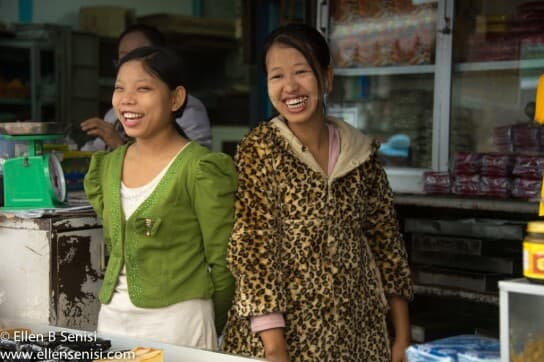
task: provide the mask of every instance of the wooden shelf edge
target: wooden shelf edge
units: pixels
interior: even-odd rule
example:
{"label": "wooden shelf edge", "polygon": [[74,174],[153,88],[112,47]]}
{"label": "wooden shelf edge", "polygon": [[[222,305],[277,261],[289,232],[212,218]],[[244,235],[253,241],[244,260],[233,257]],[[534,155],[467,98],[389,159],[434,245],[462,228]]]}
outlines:
{"label": "wooden shelf edge", "polygon": [[412,205],[414,206],[457,209],[509,212],[519,214],[534,214],[535,218],[538,218],[538,202],[533,201],[510,199],[493,199],[474,197],[463,197],[455,195],[435,195],[395,194],[393,202],[397,205],[408,206]]}
{"label": "wooden shelf edge", "polygon": [[414,292],[415,294],[445,297],[453,297],[474,302],[483,303],[494,305],[498,306],[499,302],[499,298],[498,293],[483,293],[464,290],[454,289],[436,286],[424,285],[414,285]]}

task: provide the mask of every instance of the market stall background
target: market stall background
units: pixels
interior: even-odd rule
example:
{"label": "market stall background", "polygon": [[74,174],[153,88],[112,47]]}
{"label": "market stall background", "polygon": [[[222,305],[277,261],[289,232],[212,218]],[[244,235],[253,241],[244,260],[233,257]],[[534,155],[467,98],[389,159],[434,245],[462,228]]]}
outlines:
{"label": "market stall background", "polygon": [[[258,57],[265,34],[278,24],[295,20],[315,24],[328,35],[334,50],[337,77],[328,104],[328,110],[383,141],[382,158],[396,194],[395,199],[414,275],[416,297],[411,305],[413,341],[423,342],[460,333],[474,333],[499,337],[499,295],[497,281],[521,277],[521,245],[527,222],[538,219],[538,202],[542,172],[544,131],[531,120],[538,76],[544,72],[543,1],[440,0],[354,1],[203,1],[156,2],[117,0],[109,3],[118,9],[111,17],[115,25],[81,31],[80,12],[82,6],[102,6],[97,2],[55,0],[51,2],[34,1],[30,19],[21,19],[17,2],[0,2],[0,20],[6,24],[19,22],[11,36],[0,40],[0,106],[0,120],[26,119],[61,120],[71,124],[73,131],[86,116],[101,114],[109,104],[113,73],[111,61],[115,54],[115,34],[133,17],[168,24],[169,40],[188,56],[197,76],[192,87],[210,111],[214,136],[214,149],[234,154],[237,143],[250,127],[272,114]],[[70,217],[58,215],[44,220],[2,219],[0,234],[38,244],[8,241],[11,267],[4,273],[35,273],[38,282],[7,280],[10,292],[4,294],[6,313],[27,316],[54,324],[92,330],[92,315],[97,312],[94,297],[101,275],[100,227],[96,220],[72,230],[69,238],[60,240],[62,219]],[[211,30],[214,18],[232,19],[229,36],[208,35],[190,43],[183,29],[192,19]],[[16,307],[11,302],[28,296],[25,292],[37,293],[33,303]],[[0,144],[0,152],[16,152],[18,148]],[[82,273],[70,260],[76,260],[86,268]],[[82,135],[70,134],[77,143]],[[11,68],[11,76],[1,72]]]}

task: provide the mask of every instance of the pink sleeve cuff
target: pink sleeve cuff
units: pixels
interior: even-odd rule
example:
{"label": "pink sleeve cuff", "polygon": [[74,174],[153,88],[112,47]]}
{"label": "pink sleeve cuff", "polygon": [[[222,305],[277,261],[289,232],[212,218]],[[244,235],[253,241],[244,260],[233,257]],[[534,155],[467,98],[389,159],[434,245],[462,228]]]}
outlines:
{"label": "pink sleeve cuff", "polygon": [[285,327],[285,321],[282,313],[278,312],[274,312],[266,314],[252,317],[251,318],[250,322],[252,332],[257,333],[266,330],[274,328],[280,328]]}

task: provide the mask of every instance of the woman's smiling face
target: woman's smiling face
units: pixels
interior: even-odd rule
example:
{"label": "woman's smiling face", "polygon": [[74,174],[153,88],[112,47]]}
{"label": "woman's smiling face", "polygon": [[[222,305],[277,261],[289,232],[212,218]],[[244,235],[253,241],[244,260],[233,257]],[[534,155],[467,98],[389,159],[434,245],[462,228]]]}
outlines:
{"label": "woman's smiling face", "polygon": [[271,46],[266,56],[267,81],[268,93],[271,102],[275,109],[285,118],[290,122],[297,123],[319,120],[323,117],[322,99],[317,78],[308,62],[301,52],[294,48],[284,45],[276,43]]}
{"label": "woman's smiling face", "polygon": [[173,93],[166,84],[148,72],[143,66],[142,61],[137,60],[133,60],[125,63],[121,66],[118,72],[112,99],[112,104],[119,120],[121,121],[127,135],[134,138],[144,138],[152,136],[158,131],[172,125],[173,99]]}

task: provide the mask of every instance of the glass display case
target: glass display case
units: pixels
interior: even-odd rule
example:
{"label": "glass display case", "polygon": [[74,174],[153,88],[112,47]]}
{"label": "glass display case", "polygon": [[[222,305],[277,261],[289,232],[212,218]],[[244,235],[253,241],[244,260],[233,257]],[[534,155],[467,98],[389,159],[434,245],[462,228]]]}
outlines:
{"label": "glass display case", "polygon": [[[488,178],[483,186],[493,191],[494,187],[503,188],[509,192],[486,195],[509,198],[518,182],[518,197],[529,199],[535,196],[522,188],[540,190],[533,175],[513,175],[512,169],[518,155],[534,157],[522,161],[538,163],[541,149],[540,130],[531,123],[538,76],[544,72],[544,1],[515,0],[370,0],[363,1],[331,0],[318,2],[316,25],[329,39],[335,70],[334,91],[327,97],[330,114],[341,116],[353,125],[382,142],[380,153],[394,190],[398,192],[422,192],[422,177],[425,171],[454,173],[456,155],[461,152],[481,155],[491,153],[506,154],[507,175],[500,179]],[[481,175],[477,174],[477,190],[467,196],[481,196]]]}
{"label": "glass display case", "polygon": [[[507,0],[481,1],[456,0],[456,24],[454,34],[454,67],[452,75],[452,113],[451,122],[452,136],[451,151],[462,150],[481,152],[513,151],[524,152],[540,152],[539,146],[524,137],[514,144],[508,144],[498,137],[499,126],[528,123],[532,118],[531,102],[534,102],[538,75],[544,74],[544,2],[540,1]],[[457,137],[459,130],[467,128],[474,130],[467,139]]]}
{"label": "glass display case", "polygon": [[540,362],[544,360],[544,284],[535,284],[530,282],[525,279],[517,279],[508,281],[499,281],[500,297],[500,331],[501,353],[501,361],[522,362]]}
{"label": "glass display case", "polygon": [[385,1],[357,1],[331,0],[318,7],[318,26],[328,37],[335,69],[335,82],[328,98],[328,113],[342,118],[355,127],[383,143],[379,152],[395,191],[417,192],[421,190],[421,175],[424,169],[433,169],[433,133],[437,107],[434,93],[437,85],[437,35],[438,17],[442,4],[436,1],[417,1],[407,0]]}
{"label": "glass display case", "polygon": [[494,159],[495,165],[491,171],[482,169],[473,176],[479,178],[479,184],[468,192],[468,196],[491,195],[504,198],[538,199],[544,160],[542,152],[541,129],[533,122],[535,97],[538,78],[544,71],[544,1],[504,0],[481,0],[477,1],[457,0],[455,4],[455,22],[452,54],[453,58],[451,109],[450,155],[455,156],[461,152],[484,158],[483,162]]}

